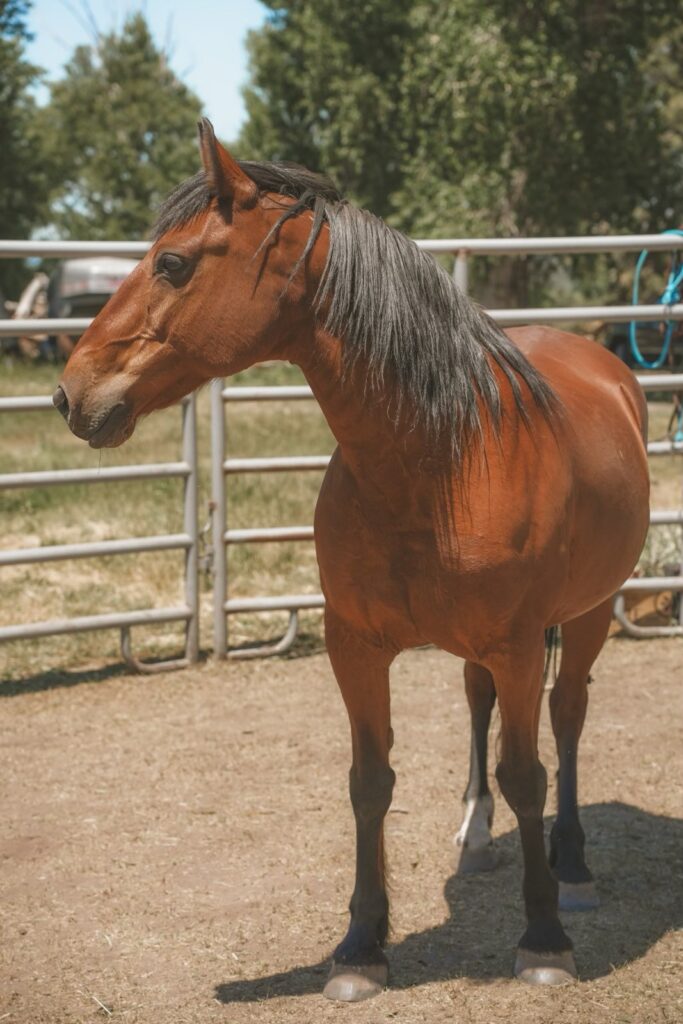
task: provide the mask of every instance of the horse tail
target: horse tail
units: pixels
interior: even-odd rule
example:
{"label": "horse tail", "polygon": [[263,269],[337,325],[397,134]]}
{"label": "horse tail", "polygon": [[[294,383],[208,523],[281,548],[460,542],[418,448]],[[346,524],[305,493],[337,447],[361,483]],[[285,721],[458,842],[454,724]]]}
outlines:
{"label": "horse tail", "polygon": [[561,626],[558,624],[550,627],[545,630],[545,644],[546,652],[543,675],[543,680],[544,686],[548,687],[548,680],[552,670],[552,676],[551,685],[554,685],[557,678],[558,658],[558,651],[561,646]]}

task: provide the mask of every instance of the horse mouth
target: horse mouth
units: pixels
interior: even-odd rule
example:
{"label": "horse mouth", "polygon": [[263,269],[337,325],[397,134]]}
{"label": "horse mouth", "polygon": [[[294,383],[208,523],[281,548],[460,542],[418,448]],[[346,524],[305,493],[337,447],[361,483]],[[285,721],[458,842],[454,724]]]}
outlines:
{"label": "horse mouth", "polygon": [[87,440],[90,447],[96,449],[107,447],[118,447],[132,434],[134,427],[134,421],[129,416],[129,412],[125,403],[118,403],[110,412],[104,420]]}

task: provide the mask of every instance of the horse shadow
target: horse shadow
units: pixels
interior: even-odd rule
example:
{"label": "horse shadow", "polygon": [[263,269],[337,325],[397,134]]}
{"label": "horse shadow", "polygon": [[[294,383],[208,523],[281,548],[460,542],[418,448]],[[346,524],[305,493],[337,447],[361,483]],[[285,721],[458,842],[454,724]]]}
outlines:
{"label": "horse shadow", "polygon": [[[580,978],[588,981],[611,973],[614,968],[642,957],[667,931],[683,927],[683,820],[656,815],[620,802],[591,805],[582,809],[582,820],[587,836],[587,854],[599,889],[602,906],[595,912],[562,914],[562,920],[573,941]],[[444,888],[449,918],[434,927],[407,935],[388,947],[392,989],[406,989],[432,982],[469,978],[487,982],[511,976],[515,945],[524,927],[521,893],[522,863],[517,830],[496,839],[500,860],[495,872],[479,875],[451,875]],[[277,997],[320,993],[331,961],[327,960],[258,978],[236,980],[216,985],[215,996],[220,1003],[254,1002]]]}

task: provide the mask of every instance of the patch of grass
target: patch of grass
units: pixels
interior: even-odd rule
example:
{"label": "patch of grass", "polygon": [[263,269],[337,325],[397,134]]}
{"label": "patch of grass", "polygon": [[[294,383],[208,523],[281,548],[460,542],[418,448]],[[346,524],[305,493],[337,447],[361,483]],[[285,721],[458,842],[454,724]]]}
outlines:
{"label": "patch of grass", "polygon": [[[174,479],[0,491],[0,548],[71,543],[182,531],[182,483]],[[0,626],[49,618],[170,605],[183,601],[182,554],[176,551],[0,568]],[[55,412],[0,414],[0,473],[57,468],[94,468],[140,462],[174,461],[180,457],[180,412],[175,409],[160,412],[141,424],[125,448],[96,452],[70,434]],[[335,444],[315,402],[234,404],[227,409],[227,446],[230,456],[329,454]],[[236,527],[310,524],[322,474],[318,472],[234,476],[229,480],[228,526]],[[313,544],[298,542],[233,546],[229,551],[230,596],[319,591],[319,582]],[[118,658],[118,637],[114,631],[9,643],[0,646],[0,677],[11,677]],[[3,361],[1,390],[4,395],[51,394],[59,375],[59,368]],[[671,456],[652,459],[653,507],[676,507],[681,505],[683,458]],[[135,651],[140,657],[171,656],[182,648],[182,625],[173,624],[134,630]],[[210,491],[210,426],[208,389],[199,394],[200,522],[208,522]],[[271,638],[285,630],[287,615],[230,617],[229,626],[232,644]],[[298,369],[280,364],[255,368],[234,378],[234,384],[302,384]],[[663,551],[669,561],[681,537],[679,528],[654,528],[644,554],[650,572]],[[202,647],[211,647],[211,578],[202,575]],[[321,614],[312,612],[301,616],[307,645],[315,649],[321,642]],[[651,403],[651,437],[663,436],[671,409],[669,403]]]}

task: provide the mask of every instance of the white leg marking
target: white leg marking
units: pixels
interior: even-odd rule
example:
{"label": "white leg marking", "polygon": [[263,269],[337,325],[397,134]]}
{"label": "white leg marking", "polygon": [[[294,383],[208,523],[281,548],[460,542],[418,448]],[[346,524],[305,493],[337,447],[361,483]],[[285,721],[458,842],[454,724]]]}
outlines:
{"label": "white leg marking", "polygon": [[[478,850],[491,846],[493,840],[490,830],[493,818],[494,802],[491,793],[478,796],[465,796],[465,810],[463,822],[455,838],[455,845],[472,850]],[[480,776],[475,733],[472,728],[471,734],[470,755],[470,771],[466,793],[476,793],[482,788]]]}
{"label": "white leg marking", "polygon": [[493,841],[490,829],[490,825],[493,819],[494,803],[491,793],[482,796],[465,800],[465,810],[463,822],[455,838],[455,842],[457,846],[473,849],[480,849],[489,846]]}

